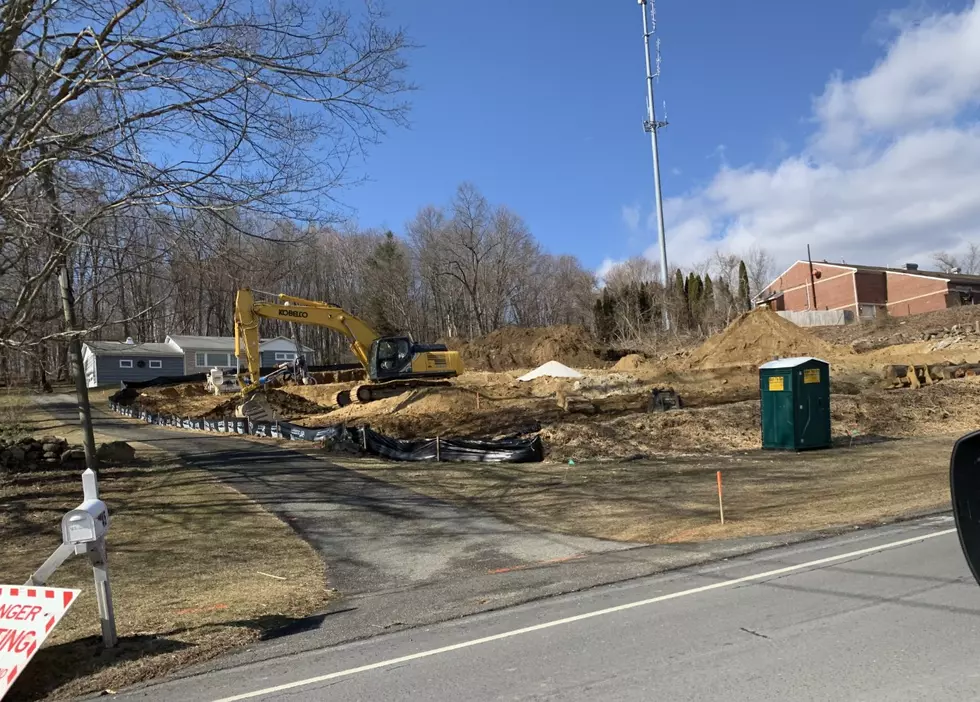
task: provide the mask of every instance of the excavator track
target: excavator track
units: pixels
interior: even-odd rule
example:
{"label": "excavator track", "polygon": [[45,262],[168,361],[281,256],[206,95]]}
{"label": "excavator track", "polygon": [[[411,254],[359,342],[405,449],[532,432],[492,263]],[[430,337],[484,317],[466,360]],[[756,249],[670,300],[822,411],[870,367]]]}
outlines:
{"label": "excavator track", "polygon": [[409,390],[421,388],[442,387],[447,387],[451,384],[446,380],[424,379],[406,379],[375,383],[366,383],[356,386],[352,390],[339,392],[335,398],[338,406],[343,407],[355,403],[364,404],[382,399],[399,395]]}

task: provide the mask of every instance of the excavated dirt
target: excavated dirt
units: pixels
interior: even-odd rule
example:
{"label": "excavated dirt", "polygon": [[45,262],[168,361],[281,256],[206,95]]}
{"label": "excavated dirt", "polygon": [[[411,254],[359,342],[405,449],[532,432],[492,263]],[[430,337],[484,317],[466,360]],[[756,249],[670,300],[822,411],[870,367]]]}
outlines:
{"label": "excavated dirt", "polygon": [[[218,396],[208,394],[202,390],[200,394],[186,385],[145,391],[131,400],[147,410],[157,413],[196,418],[214,419],[234,417],[236,406],[242,401],[237,393]],[[295,394],[276,389],[268,389],[266,393],[266,398],[277,416],[284,420],[324,413],[328,408]]]}
{"label": "excavated dirt", "polygon": [[643,367],[646,365],[646,360],[641,354],[628,354],[622,358],[613,365],[612,370],[617,371],[634,371]]}
{"label": "excavated dirt", "polygon": [[688,355],[686,362],[691,368],[715,368],[740,365],[758,365],[779,357],[814,356],[830,360],[853,354],[849,348],[830,344],[766,308],[759,308],[741,315],[722,332],[710,338]]}
{"label": "excavated dirt", "polygon": [[[418,389],[374,403],[337,408],[334,399],[338,391],[351,389],[353,382],[268,389],[267,397],[278,417],[308,426],[365,425],[397,438],[444,437],[494,438],[540,434],[551,459],[630,459],[645,456],[719,453],[760,448],[758,364],[780,356],[815,356],[830,360],[834,440],[850,442],[871,437],[904,438],[935,436],[975,429],[980,398],[980,382],[975,378],[948,380],[920,389],[883,389],[880,374],[883,364],[980,361],[980,343],[947,339],[916,342],[858,353],[846,345],[832,344],[764,309],[747,313],[693,351],[655,360],[636,353],[625,356],[610,370],[596,369],[604,352],[584,330],[572,326],[547,329],[504,329],[459,347],[469,370],[446,387]],[[230,417],[239,401],[238,395],[208,396],[199,383],[144,391],[127,390],[125,401],[140,403],[148,409],[189,417]],[[580,369],[585,376],[579,379],[541,377],[530,382],[517,382],[522,373],[552,359]],[[646,412],[653,389],[671,389],[681,396],[685,409],[661,413]],[[471,370],[481,365],[499,370]]]}
{"label": "excavated dirt", "polygon": [[980,319],[980,305],[950,308],[916,315],[894,317],[884,317],[878,320],[854,324],[810,328],[813,334],[828,342],[847,345],[856,342],[864,342],[874,348],[921,341],[927,334],[960,325],[975,326]]}
{"label": "excavated dirt", "polygon": [[609,365],[603,361],[604,348],[594,339],[589,331],[579,326],[561,325],[541,328],[505,327],[469,342],[460,342],[456,340],[444,340],[447,346],[460,352],[465,367],[469,370],[490,370],[497,371],[534,368],[553,359],[574,368],[600,368]]}

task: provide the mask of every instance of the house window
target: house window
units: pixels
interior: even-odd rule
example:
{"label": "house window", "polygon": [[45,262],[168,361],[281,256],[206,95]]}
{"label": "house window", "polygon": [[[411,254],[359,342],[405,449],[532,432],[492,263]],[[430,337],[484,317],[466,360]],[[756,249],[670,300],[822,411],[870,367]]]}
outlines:
{"label": "house window", "polygon": [[231,367],[235,365],[232,361],[233,355],[226,353],[204,352],[197,352],[195,355],[195,365],[200,368],[225,367]]}
{"label": "house window", "polygon": [[120,359],[119,364],[120,368],[133,368],[133,361],[130,359]]}
{"label": "house window", "polygon": [[149,360],[149,368],[152,369],[161,369],[162,367],[162,361],[160,360]]}
{"label": "house window", "polygon": [[296,352],[275,352],[275,357],[274,355],[276,361],[291,361],[296,359]]}

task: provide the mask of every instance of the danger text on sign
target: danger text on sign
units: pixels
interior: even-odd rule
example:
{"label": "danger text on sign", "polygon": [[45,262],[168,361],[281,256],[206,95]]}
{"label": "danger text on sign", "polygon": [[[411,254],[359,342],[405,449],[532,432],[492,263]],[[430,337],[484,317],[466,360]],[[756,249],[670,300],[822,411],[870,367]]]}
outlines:
{"label": "danger text on sign", "polygon": [[0,585],[0,699],[4,696],[40,646],[77,597],[79,590],[26,586],[14,586]]}

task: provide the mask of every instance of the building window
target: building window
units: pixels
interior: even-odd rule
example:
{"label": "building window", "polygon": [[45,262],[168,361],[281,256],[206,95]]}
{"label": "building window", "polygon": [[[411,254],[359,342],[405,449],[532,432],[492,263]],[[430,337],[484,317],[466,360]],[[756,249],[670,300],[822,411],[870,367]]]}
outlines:
{"label": "building window", "polygon": [[120,368],[133,368],[133,361],[130,359],[125,359],[119,361]]}
{"label": "building window", "polygon": [[276,361],[291,361],[296,359],[296,352],[276,352],[274,357]]}
{"label": "building window", "polygon": [[204,352],[197,352],[195,355],[195,363],[198,368],[227,367],[232,367],[235,365],[232,361],[233,355],[226,353]]}
{"label": "building window", "polygon": [[162,361],[160,360],[149,360],[149,368],[152,369],[161,369],[162,367]]}

